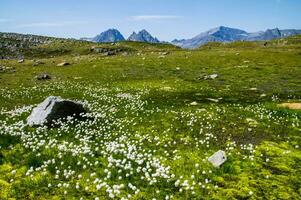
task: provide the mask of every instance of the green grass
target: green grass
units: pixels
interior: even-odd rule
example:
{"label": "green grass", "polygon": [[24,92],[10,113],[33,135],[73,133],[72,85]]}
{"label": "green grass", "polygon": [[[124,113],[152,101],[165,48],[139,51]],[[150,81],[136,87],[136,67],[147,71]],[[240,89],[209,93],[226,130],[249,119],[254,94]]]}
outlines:
{"label": "green grass", "polygon": [[[23,49],[25,63],[19,63],[15,60],[0,60],[0,66],[13,67],[15,71],[0,71],[0,199],[96,199],[108,199],[110,193],[106,189],[115,185],[125,184],[113,197],[117,199],[126,198],[131,195],[130,199],[215,199],[300,199],[301,193],[301,111],[276,107],[280,102],[301,102],[301,50],[300,35],[289,38],[272,41],[265,47],[263,42],[238,42],[226,44],[212,43],[196,50],[184,50],[168,45],[159,45],[131,42],[123,42],[115,44],[100,44],[67,40],[56,40],[48,44]],[[51,95],[55,95],[86,102],[86,107],[95,118],[87,121],[65,122],[63,126],[47,129],[33,128],[23,125],[33,106]],[[225,150],[229,159],[219,168],[214,168],[206,159],[219,149]],[[121,49],[129,55],[103,56],[90,50],[93,46],[109,49]],[[157,176],[154,183],[146,179],[142,168],[149,168],[151,175],[160,165],[169,177]],[[50,73],[52,79],[45,81],[38,81],[34,76],[44,72]],[[130,163],[131,167],[125,169],[125,162],[120,166],[112,164],[112,158]],[[97,177],[108,185],[98,190],[94,182]],[[141,155],[144,161],[140,163],[130,159],[128,155]],[[217,73],[219,77],[213,80],[204,80],[203,76]],[[71,62],[70,66],[58,67],[57,64],[64,61]],[[136,193],[127,184],[134,184],[140,191]],[[120,94],[130,94],[128,98],[120,97]],[[35,64],[35,60],[41,60],[44,64]],[[156,161],[159,166],[147,166]],[[111,151],[109,146],[120,145]],[[216,104],[210,99],[220,99]],[[106,169],[111,172],[111,177],[107,175]],[[162,57],[162,52],[170,53]],[[60,169],[59,177],[55,176]],[[195,106],[190,104],[197,101]],[[50,162],[54,158],[55,163]],[[70,176],[66,176],[70,170]]]}

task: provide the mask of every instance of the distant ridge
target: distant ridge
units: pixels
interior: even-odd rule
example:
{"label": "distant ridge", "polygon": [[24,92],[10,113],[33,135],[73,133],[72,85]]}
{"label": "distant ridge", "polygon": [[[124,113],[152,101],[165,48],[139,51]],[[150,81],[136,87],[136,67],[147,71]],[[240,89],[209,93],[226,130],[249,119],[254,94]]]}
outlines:
{"label": "distant ridge", "polygon": [[273,29],[269,29],[265,31],[257,32],[253,33],[249,33],[243,30],[227,27],[223,26],[219,26],[221,27],[218,27],[202,33],[190,39],[174,40],[171,43],[177,46],[179,46],[183,48],[196,48],[203,45],[208,43],[209,42],[222,42],[245,41],[256,41],[269,40],[286,37],[294,35],[301,34],[301,30],[291,29],[280,30],[277,28]]}
{"label": "distant ridge", "polygon": [[[262,31],[250,33],[240,29],[227,27],[223,26],[219,26],[202,33],[190,39],[172,40],[171,44],[184,48],[188,48],[192,49],[201,46],[210,42],[222,42],[245,41],[260,41],[269,40],[291,36],[301,34],[301,30],[293,29],[287,29],[281,30],[277,28],[271,29],[267,29],[266,31]],[[109,29],[101,33],[93,38],[82,38],[80,39],[86,41],[99,42],[114,42],[125,41],[124,36],[116,29]],[[133,32],[127,39],[129,41],[134,41],[152,43],[167,43],[165,42],[160,42],[157,38],[152,36],[149,32],[144,29],[137,33]]]}

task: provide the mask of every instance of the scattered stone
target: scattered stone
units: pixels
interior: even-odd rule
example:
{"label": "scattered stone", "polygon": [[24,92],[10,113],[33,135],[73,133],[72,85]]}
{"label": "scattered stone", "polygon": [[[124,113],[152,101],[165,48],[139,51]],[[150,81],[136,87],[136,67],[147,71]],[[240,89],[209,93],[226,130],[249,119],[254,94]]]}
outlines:
{"label": "scattered stone", "polygon": [[212,80],[217,78],[219,75],[217,74],[213,74],[209,75],[205,75],[204,78],[205,80],[209,79],[213,79]]}
{"label": "scattered stone", "polygon": [[72,116],[79,117],[81,113],[85,113],[86,112],[83,106],[83,104],[73,101],[69,100],[65,100],[60,97],[51,96],[47,98],[41,103],[36,107],[35,107],[30,115],[27,119],[27,124],[30,126],[35,126],[47,124],[51,123],[51,121],[56,120],[70,116]]}
{"label": "scattered stone", "polygon": [[45,64],[43,61],[37,60],[36,59],[35,64],[40,65],[41,64]]}
{"label": "scattered stone", "polygon": [[16,72],[15,68],[13,67],[0,66],[0,72]]}
{"label": "scattered stone", "polygon": [[43,73],[38,75],[35,77],[39,80],[47,80],[51,79],[51,76],[50,75],[46,73]]}
{"label": "scattered stone", "polygon": [[167,87],[162,87],[161,90],[167,91],[171,91],[173,89],[171,87],[165,86]]}
{"label": "scattered stone", "polygon": [[116,55],[116,52],[112,51],[107,51],[109,52],[105,52],[101,55],[106,56],[111,56]]}
{"label": "scattered stone", "polygon": [[194,102],[189,103],[191,104],[189,105],[194,106],[198,105],[198,103],[194,101]]}
{"label": "scattered stone", "polygon": [[19,61],[18,59],[18,63],[23,63],[24,61],[24,59],[20,59]]}
{"label": "scattered stone", "polygon": [[255,88],[251,88],[248,90],[253,91],[257,91],[259,89]]}
{"label": "scattered stone", "polygon": [[177,69],[179,72],[180,68],[181,67],[176,67],[176,71]]}
{"label": "scattered stone", "polygon": [[208,98],[206,98],[207,100],[215,103],[218,103],[220,101],[218,99]]}
{"label": "scattered stone", "polygon": [[129,56],[129,53],[127,52],[123,52],[122,55],[125,56]]}
{"label": "scattered stone", "polygon": [[263,93],[263,94],[260,95],[261,98],[268,96],[267,95]]}
{"label": "scattered stone", "polygon": [[301,110],[301,103],[281,103],[283,104],[278,104],[278,107],[286,108],[296,110]]}
{"label": "scattered stone", "polygon": [[66,66],[71,64],[68,62],[63,62],[56,65],[59,66]]}
{"label": "scattered stone", "polygon": [[219,167],[227,160],[226,153],[224,151],[220,150],[216,152],[213,155],[208,158],[208,161],[215,167]]}
{"label": "scattered stone", "polygon": [[103,48],[97,48],[93,47],[92,46],[91,51],[93,51],[97,53],[101,53],[105,52],[105,49]]}
{"label": "scattered stone", "polygon": [[160,52],[160,56],[161,55],[165,56],[169,54],[169,52]]}

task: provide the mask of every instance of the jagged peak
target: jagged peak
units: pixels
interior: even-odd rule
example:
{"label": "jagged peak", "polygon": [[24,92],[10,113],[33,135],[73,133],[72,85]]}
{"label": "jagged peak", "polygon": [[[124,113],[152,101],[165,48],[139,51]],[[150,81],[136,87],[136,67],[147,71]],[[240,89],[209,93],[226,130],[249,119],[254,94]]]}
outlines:
{"label": "jagged peak", "polygon": [[93,41],[98,42],[114,42],[121,41],[125,40],[123,36],[118,30],[114,28],[111,28],[101,33],[95,37],[94,36]]}
{"label": "jagged peak", "polygon": [[133,41],[149,42],[152,43],[159,43],[159,40],[155,37],[152,36],[147,30],[143,29],[138,32],[139,33],[134,32],[129,36],[128,40]]}
{"label": "jagged peak", "polygon": [[149,33],[146,29],[142,29],[139,33],[145,33],[149,34]]}

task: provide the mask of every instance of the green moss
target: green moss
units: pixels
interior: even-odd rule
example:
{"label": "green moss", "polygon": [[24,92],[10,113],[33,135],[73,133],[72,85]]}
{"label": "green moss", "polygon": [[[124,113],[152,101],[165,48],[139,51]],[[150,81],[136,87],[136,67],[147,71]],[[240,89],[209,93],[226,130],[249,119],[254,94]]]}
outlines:
{"label": "green moss", "polygon": [[0,180],[0,198],[4,200],[9,199],[10,195],[10,191],[11,187],[10,189],[10,184],[7,182],[1,179]]}

